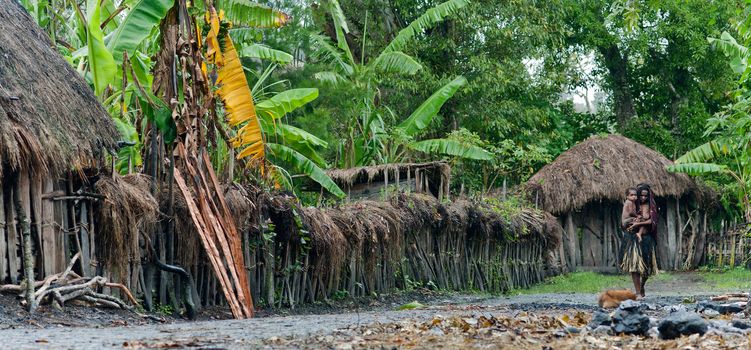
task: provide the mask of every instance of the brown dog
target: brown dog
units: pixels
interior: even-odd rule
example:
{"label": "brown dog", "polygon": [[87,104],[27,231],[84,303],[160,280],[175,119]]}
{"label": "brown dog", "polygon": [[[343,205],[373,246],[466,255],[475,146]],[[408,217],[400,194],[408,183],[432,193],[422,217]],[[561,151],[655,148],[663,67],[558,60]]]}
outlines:
{"label": "brown dog", "polygon": [[603,308],[615,308],[619,306],[621,302],[629,299],[636,300],[636,295],[631,290],[625,289],[618,290],[607,290],[600,294],[598,301],[598,305]]}

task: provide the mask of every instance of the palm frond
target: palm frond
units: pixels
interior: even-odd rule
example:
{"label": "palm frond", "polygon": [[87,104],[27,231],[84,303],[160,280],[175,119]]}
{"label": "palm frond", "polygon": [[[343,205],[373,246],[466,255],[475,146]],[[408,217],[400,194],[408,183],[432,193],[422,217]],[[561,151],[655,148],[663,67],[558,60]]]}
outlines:
{"label": "palm frond", "polygon": [[269,60],[277,63],[284,64],[288,64],[293,60],[293,56],[290,54],[280,50],[273,49],[267,46],[260,44],[251,44],[251,45],[243,47],[240,53],[240,57],[245,57],[258,58],[264,60]]}
{"label": "palm frond", "polygon": [[316,48],[315,56],[325,61],[330,61],[336,64],[340,71],[346,75],[350,75],[354,72],[353,65],[346,62],[343,56],[343,52],[332,44],[329,38],[322,35],[311,35],[311,38]]}
{"label": "palm frond", "polygon": [[135,48],[149,35],[154,27],[157,26],[168,11],[174,4],[174,0],[141,0],[132,7],[123,21],[111,35],[108,35],[107,47],[111,51],[116,62],[121,62],[123,57],[123,52],[128,52],[129,57],[133,57]]}
{"label": "palm frond", "polygon": [[431,139],[412,143],[407,145],[412,149],[431,154],[441,154],[464,158],[478,160],[493,160],[493,155],[487,151],[477,146],[463,143],[459,141],[450,139]]}
{"label": "palm frond", "polygon": [[300,88],[298,89],[292,89],[284,91],[275,95],[269,99],[259,102],[256,106],[258,113],[264,113],[276,119],[277,119],[314,100],[318,97],[318,89],[314,88]]}
{"label": "palm frond", "polygon": [[378,71],[385,73],[393,73],[411,75],[419,71],[422,67],[414,58],[400,51],[393,51],[395,52],[390,52],[379,55],[373,64]]}
{"label": "palm frond", "polygon": [[454,95],[454,93],[466,83],[466,78],[459,76],[445,85],[435,92],[425,101],[404,121],[398,127],[404,130],[407,135],[413,136],[419,131],[425,128],[429,125],[444,103]]}
{"label": "palm frond", "polygon": [[748,66],[747,62],[749,57],[749,48],[738,43],[732,35],[724,31],[719,39],[713,38],[708,38],[709,43],[722,50],[726,56],[728,56],[731,60],[729,63],[734,72],[739,74],[744,73]]}
{"label": "palm frond", "polygon": [[675,160],[675,164],[698,163],[704,163],[730,154],[732,147],[729,143],[721,139],[713,140],[703,144],[687,152],[679,158]]}
{"label": "palm frond", "polygon": [[349,31],[346,19],[340,6],[337,0],[329,0],[330,12],[333,20],[335,32],[336,33],[337,45],[345,54],[348,60],[347,63],[353,66],[355,65],[354,59],[350,49],[346,40],[346,35]]}
{"label": "palm frond", "polygon": [[347,79],[343,76],[338,73],[330,71],[321,71],[323,72],[318,72],[314,74],[314,78],[319,81],[330,84],[335,85],[346,81]]}
{"label": "palm frond", "polygon": [[216,8],[221,9],[225,11],[225,17],[237,26],[244,26],[258,28],[277,28],[283,26],[289,21],[290,17],[285,13],[263,5],[247,0],[216,0],[215,3]]}
{"label": "palm frond", "polygon": [[685,173],[693,176],[706,174],[711,173],[722,173],[728,170],[727,166],[718,164],[710,163],[681,163],[667,166],[666,169],[671,172],[676,172]]}
{"label": "palm frond", "polygon": [[397,51],[403,50],[414,37],[422,33],[426,30],[441,22],[448,17],[456,13],[469,4],[469,0],[449,0],[434,7],[428,10],[422,15],[399,32],[396,37],[392,40],[382,53]]}

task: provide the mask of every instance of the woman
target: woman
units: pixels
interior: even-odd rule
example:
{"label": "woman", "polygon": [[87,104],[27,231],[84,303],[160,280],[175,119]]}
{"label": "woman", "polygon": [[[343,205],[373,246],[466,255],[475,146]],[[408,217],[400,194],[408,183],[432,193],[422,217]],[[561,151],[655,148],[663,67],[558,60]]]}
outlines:
{"label": "woman", "polygon": [[[636,203],[637,214],[641,217],[639,220],[634,220],[629,223],[625,220],[621,222],[627,232],[624,233],[623,252],[621,267],[623,271],[630,271],[636,294],[643,298],[645,295],[645,284],[649,277],[657,273],[658,269],[656,260],[655,241],[657,226],[658,213],[652,190],[648,184],[639,184],[636,189],[637,196]],[[637,233],[641,227],[647,228],[643,232],[642,237],[638,237]],[[628,209],[624,206],[624,219],[629,213],[625,213]]]}

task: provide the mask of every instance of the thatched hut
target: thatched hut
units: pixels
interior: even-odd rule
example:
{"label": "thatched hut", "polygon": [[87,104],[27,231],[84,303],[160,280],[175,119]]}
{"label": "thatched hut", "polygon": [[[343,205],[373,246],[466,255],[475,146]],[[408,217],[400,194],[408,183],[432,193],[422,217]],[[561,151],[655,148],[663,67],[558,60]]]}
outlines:
{"label": "thatched hut", "polygon": [[701,260],[707,233],[708,194],[687,175],[668,172],[665,167],[673,163],[657,152],[624,136],[623,135],[592,136],[563,153],[553,162],[545,166],[527,182],[531,198],[543,209],[558,217],[564,228],[563,245],[557,250],[560,261],[570,269],[582,267],[600,270],[612,270],[619,266],[619,251],[622,234],[620,227],[620,216],[625,198],[625,190],[640,183],[648,183],[654,191],[660,214],[658,225],[658,259],[661,269],[678,269],[696,266]]}
{"label": "thatched hut", "polygon": [[[423,163],[397,163],[357,167],[346,169],[332,169],[326,171],[327,175],[345,192],[350,199],[380,199],[392,189],[398,189],[398,191],[424,193],[429,194],[437,198],[442,198],[448,194],[449,190],[451,169],[447,162],[440,161]],[[307,188],[312,191],[319,191],[321,187],[314,183],[310,183]]]}
{"label": "thatched hut", "polygon": [[[73,194],[87,169],[98,169],[104,151],[115,148],[117,132],[108,114],[98,102],[85,80],[57,53],[47,35],[15,0],[0,0],[0,101],[0,227],[0,283],[18,280],[23,263],[21,258],[21,242],[23,230],[28,229],[33,238],[37,275],[47,275],[65,268],[69,240],[89,253],[84,259],[92,258],[93,246],[91,205],[81,204],[69,211],[66,197],[77,197],[82,204],[97,198],[81,192]],[[70,238],[67,230],[76,226],[77,239]],[[82,268],[90,266],[86,260]]]}

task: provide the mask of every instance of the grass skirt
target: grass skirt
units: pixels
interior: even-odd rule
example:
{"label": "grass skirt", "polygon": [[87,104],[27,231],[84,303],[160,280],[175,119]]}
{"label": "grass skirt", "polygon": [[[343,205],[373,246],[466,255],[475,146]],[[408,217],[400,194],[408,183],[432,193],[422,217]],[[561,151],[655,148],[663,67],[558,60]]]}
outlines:
{"label": "grass skirt", "polygon": [[624,231],[621,254],[621,263],[620,267],[622,271],[632,273],[637,273],[648,276],[657,274],[658,268],[656,258],[655,241],[653,235],[649,234],[643,236],[641,243],[638,242],[635,234]]}

